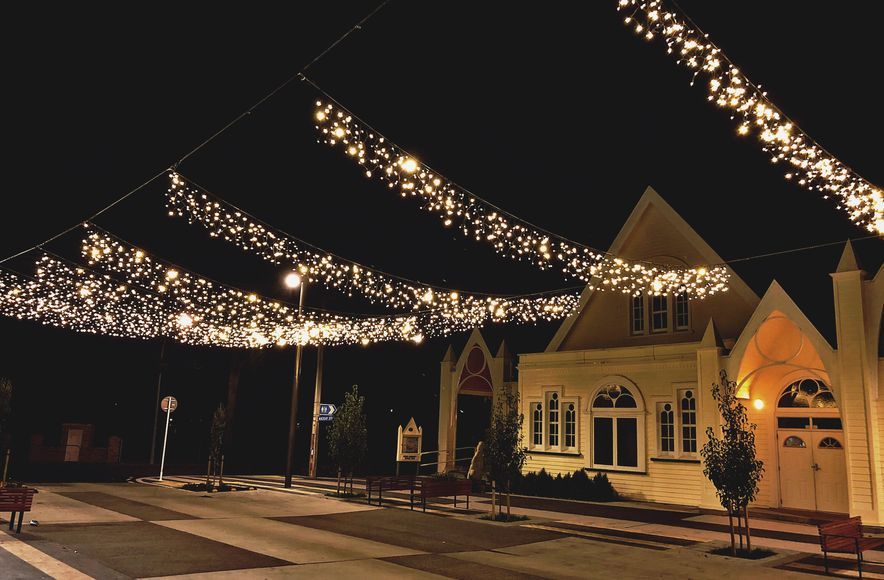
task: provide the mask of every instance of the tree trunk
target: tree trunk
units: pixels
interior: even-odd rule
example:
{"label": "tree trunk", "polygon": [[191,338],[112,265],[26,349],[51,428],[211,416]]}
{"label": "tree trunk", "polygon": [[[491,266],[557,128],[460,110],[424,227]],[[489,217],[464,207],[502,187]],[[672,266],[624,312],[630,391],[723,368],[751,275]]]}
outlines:
{"label": "tree trunk", "polygon": [[340,466],[338,470],[337,477],[336,493],[339,497],[341,494],[341,481],[342,471]]}
{"label": "tree trunk", "polygon": [[507,485],[507,490],[506,488],[507,496],[507,521],[511,521],[511,492],[510,483],[508,480]]}
{"label": "tree trunk", "polygon": [[740,547],[740,550],[743,550],[744,546],[743,541],[743,529],[742,512],[739,506],[737,506],[736,509],[738,530]]}
{"label": "tree trunk", "polygon": [[495,504],[496,484],[492,479],[491,486],[491,517],[493,521],[495,517]]}
{"label": "tree trunk", "polygon": [[749,522],[748,509],[748,505],[744,507],[745,524],[746,534],[746,540],[747,549],[750,553],[752,549],[751,546],[751,538]]}
{"label": "tree trunk", "polygon": [[736,555],[735,540],[733,518],[733,513],[731,509],[728,509],[729,526],[731,545],[731,552],[734,557]]}
{"label": "tree trunk", "polygon": [[212,464],[212,459],[210,454],[209,456],[207,465],[206,492],[211,492],[211,486]]}

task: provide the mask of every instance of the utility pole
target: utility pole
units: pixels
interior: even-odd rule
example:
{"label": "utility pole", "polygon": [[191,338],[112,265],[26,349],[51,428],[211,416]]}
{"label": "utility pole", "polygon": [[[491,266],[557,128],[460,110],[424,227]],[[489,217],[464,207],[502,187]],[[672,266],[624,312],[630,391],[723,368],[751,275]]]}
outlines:
{"label": "utility pole", "polygon": [[320,406],[322,395],[323,348],[321,344],[317,347],[317,361],[313,411],[310,446],[308,477],[315,479],[316,477],[319,446],[318,443]]}
{"label": "utility pole", "polygon": [[[290,419],[284,479],[284,488],[291,488],[294,447],[296,434],[300,371],[302,355],[302,345],[299,341],[296,347],[290,411]],[[305,284],[297,273],[293,272],[286,277],[285,282],[290,289],[299,288],[298,315],[299,321],[302,317],[305,294]]]}
{"label": "utility pole", "polygon": [[163,338],[161,344],[159,367],[156,390],[156,400],[154,408],[154,416],[152,434],[150,453],[150,464],[155,465],[155,453],[157,434],[157,430],[158,416],[160,404],[160,396],[164,363],[164,356],[166,344],[166,338]]}

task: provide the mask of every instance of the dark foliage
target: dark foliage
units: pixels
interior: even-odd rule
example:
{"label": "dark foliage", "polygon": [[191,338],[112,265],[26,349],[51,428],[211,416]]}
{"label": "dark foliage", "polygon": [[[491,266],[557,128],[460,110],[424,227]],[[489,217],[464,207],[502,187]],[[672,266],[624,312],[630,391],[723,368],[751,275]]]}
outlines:
{"label": "dark foliage", "polygon": [[513,481],[513,493],[535,496],[592,501],[600,501],[604,502],[618,500],[619,496],[604,473],[598,473],[591,479],[583,469],[563,475],[559,474],[554,477],[543,469],[538,472],[533,472],[522,475]]}

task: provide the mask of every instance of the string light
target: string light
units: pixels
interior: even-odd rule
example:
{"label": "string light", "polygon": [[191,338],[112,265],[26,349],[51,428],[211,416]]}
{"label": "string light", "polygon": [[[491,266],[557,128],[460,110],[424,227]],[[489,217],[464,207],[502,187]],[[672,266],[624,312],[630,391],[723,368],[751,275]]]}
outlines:
{"label": "string light", "polygon": [[364,167],[366,177],[380,179],[402,196],[420,199],[423,209],[438,214],[447,228],[457,223],[464,234],[478,241],[491,244],[498,253],[519,260],[525,260],[542,269],[558,267],[564,275],[579,279],[597,290],[613,290],[634,295],[643,292],[655,295],[685,293],[692,298],[701,298],[727,289],[728,271],[724,265],[689,267],[675,267],[647,262],[628,261],[577,243],[538,228],[474,195],[436,172],[371,128],[337,103],[317,101],[314,117],[322,142],[341,149],[358,164]]}
{"label": "string light", "polygon": [[274,264],[293,266],[300,276],[350,296],[360,294],[372,302],[402,310],[438,309],[441,316],[459,328],[465,328],[460,321],[483,321],[490,311],[500,321],[534,322],[539,316],[549,320],[562,319],[579,302],[579,295],[575,290],[518,297],[483,294],[473,294],[412,281],[357,264],[316,248],[269,225],[189,182],[180,173],[171,173],[167,204],[171,216],[184,217],[191,223],[199,223],[209,231],[210,236],[223,239]]}
{"label": "string light", "polygon": [[709,101],[728,111],[738,124],[737,133],[744,136],[753,133],[758,137],[762,149],[774,164],[784,164],[785,178],[809,190],[821,192],[824,198],[834,195],[839,206],[854,223],[878,235],[884,234],[884,192],[861,176],[823,148],[797,126],[767,97],[767,93],[750,81],[719,48],[676,7],[668,8],[664,0],[619,0],[618,10],[631,10],[624,23],[648,41],[660,35],[667,45],[667,53],[673,55],[677,62],[693,70],[692,86],[699,78],[706,83]]}
{"label": "string light", "polygon": [[82,253],[91,266],[98,267],[173,304],[177,330],[197,335],[200,343],[226,345],[232,341],[249,346],[265,346],[269,344],[364,344],[394,340],[409,340],[419,343],[427,336],[439,336],[483,326],[487,323],[533,323],[564,318],[576,309],[580,298],[574,293],[549,296],[523,296],[504,299],[491,298],[468,309],[452,309],[432,308],[406,314],[361,317],[324,312],[310,311],[299,317],[296,308],[289,304],[215,282],[153,257],[91,224],[87,224],[87,235],[83,242]]}

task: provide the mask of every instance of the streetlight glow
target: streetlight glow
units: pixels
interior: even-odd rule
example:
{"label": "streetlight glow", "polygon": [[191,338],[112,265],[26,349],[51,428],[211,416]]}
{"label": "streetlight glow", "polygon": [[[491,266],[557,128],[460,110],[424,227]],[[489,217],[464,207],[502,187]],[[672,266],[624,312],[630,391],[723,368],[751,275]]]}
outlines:
{"label": "streetlight glow", "polygon": [[284,282],[288,288],[293,289],[298,288],[301,284],[301,276],[296,272],[291,272],[285,277]]}

